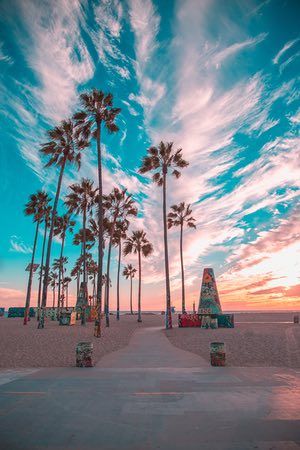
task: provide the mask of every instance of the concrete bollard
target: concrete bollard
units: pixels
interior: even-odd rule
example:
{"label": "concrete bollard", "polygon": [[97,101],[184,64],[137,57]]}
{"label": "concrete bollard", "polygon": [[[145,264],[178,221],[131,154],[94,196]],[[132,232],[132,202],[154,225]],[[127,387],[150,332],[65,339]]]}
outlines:
{"label": "concrete bollard", "polygon": [[210,345],[210,351],[211,365],[214,366],[225,366],[225,346],[223,342],[212,342]]}
{"label": "concrete bollard", "polygon": [[93,367],[92,355],[93,351],[93,343],[89,342],[81,342],[77,344],[76,351],[76,366],[79,367]]}
{"label": "concrete bollard", "polygon": [[299,315],[295,315],[294,318],[294,324],[299,324]]}

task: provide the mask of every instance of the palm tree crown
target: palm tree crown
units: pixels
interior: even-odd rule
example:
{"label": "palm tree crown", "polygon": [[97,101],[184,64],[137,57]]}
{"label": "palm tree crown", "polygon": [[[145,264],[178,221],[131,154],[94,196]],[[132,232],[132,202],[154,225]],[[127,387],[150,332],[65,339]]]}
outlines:
{"label": "palm tree crown", "polygon": [[169,169],[172,170],[172,174],[177,178],[179,178],[181,174],[178,169],[187,167],[189,163],[183,159],[182,154],[182,148],[175,151],[173,149],[173,142],[168,143],[160,142],[159,147],[151,146],[147,151],[148,154],[143,158],[142,165],[139,170],[140,174],[144,174],[148,172],[154,172],[152,178],[155,183],[159,186],[163,186],[163,175],[167,174]]}
{"label": "palm tree crown", "polygon": [[182,202],[177,205],[173,205],[171,206],[171,210],[168,214],[168,226],[169,230],[170,228],[186,224],[189,228],[196,228],[195,221],[195,219],[191,216],[192,212],[191,206],[190,204],[186,205],[185,202]]}
{"label": "palm tree crown", "polygon": [[32,215],[34,222],[37,222],[47,218],[51,210],[49,204],[51,200],[47,193],[43,191],[39,191],[36,193],[30,195],[29,201],[25,204],[24,214],[27,216]]}
{"label": "palm tree crown", "polygon": [[81,136],[75,131],[75,126],[72,120],[63,120],[60,125],[48,131],[47,134],[50,139],[51,140],[41,145],[41,153],[50,158],[44,167],[49,167],[54,165],[62,167],[66,162],[75,163],[79,169],[81,162],[81,151],[88,147],[88,140]]}
{"label": "palm tree crown", "polygon": [[124,244],[123,253],[125,257],[129,254],[136,254],[140,252],[145,257],[146,257],[150,256],[153,252],[153,247],[146,237],[146,233],[142,230],[136,230],[138,231],[133,231],[132,236],[127,238]]}
{"label": "palm tree crown", "polygon": [[118,131],[119,129],[115,122],[116,117],[121,112],[121,108],[113,108],[113,95],[110,93],[106,94],[100,90],[94,89],[89,93],[84,93],[80,95],[80,100],[83,110],[82,110],[73,115],[79,133],[87,139],[92,135],[92,137],[96,138],[97,128],[97,124],[104,123],[108,132],[113,133]]}
{"label": "palm tree crown", "polygon": [[123,275],[126,279],[133,278],[134,278],[135,274],[137,270],[131,265],[133,264],[128,264],[128,265],[124,267],[123,271]]}

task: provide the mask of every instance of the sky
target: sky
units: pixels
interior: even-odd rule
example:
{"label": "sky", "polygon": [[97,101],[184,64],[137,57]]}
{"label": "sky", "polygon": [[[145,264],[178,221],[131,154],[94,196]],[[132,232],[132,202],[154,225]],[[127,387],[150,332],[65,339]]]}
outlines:
{"label": "sky", "polygon": [[[167,207],[182,201],[191,204],[197,228],[184,231],[184,254],[187,306],[198,303],[203,267],[214,267],[223,310],[294,310],[300,308],[300,217],[299,194],[300,182],[299,89],[300,47],[300,2],[292,0],[187,0],[183,1],[119,0],[104,1],[72,0],[43,1],[35,0],[0,0],[0,115],[1,237],[0,260],[0,306],[24,306],[28,272],[24,269],[30,261],[34,234],[32,219],[22,214],[30,193],[44,189],[54,198],[58,174],[56,169],[46,169],[38,148],[46,139],[46,131],[79,110],[79,93],[94,87],[114,94],[114,105],[122,109],[117,121],[120,131],[113,135],[103,134],[104,168],[104,192],[109,193],[113,186],[128,189],[137,203],[140,215],[131,223],[131,230],[143,228],[155,248],[152,257],[142,261],[142,305],[145,310],[160,310],[165,308],[164,266],[162,223],[162,189],[151,184],[150,179],[137,173],[148,146],[171,140],[189,163],[179,180],[168,178]],[[180,310],[181,298],[179,230],[174,228],[169,233],[169,244],[172,304]],[[85,151],[80,172],[70,167],[65,174],[59,210],[63,213],[63,200],[70,184],[87,177],[97,182],[95,144]],[[69,257],[68,272],[80,253],[68,235],[65,254]],[[121,279],[121,309],[129,309],[129,281]],[[113,250],[111,308],[115,308],[116,269],[117,255]],[[58,257],[61,243],[56,239],[53,245],[52,257]],[[37,277],[34,278],[32,304],[36,304]],[[130,262],[137,265],[135,256],[122,259],[122,266]],[[42,229],[38,242],[37,263],[41,255]],[[75,281],[71,288],[71,297],[75,295]],[[135,305],[137,284],[135,279]]]}

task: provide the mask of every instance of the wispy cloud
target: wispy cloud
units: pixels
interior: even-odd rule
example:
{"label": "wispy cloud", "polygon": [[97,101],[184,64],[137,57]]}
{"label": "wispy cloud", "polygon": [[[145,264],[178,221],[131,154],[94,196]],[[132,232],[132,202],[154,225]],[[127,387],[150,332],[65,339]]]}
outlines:
{"label": "wispy cloud", "polygon": [[221,63],[228,58],[245,49],[256,45],[261,42],[267,37],[267,33],[262,33],[257,36],[258,37],[248,39],[244,41],[237,43],[231,45],[223,49],[212,56],[211,63],[215,65],[218,69],[219,68]]}
{"label": "wispy cloud", "polygon": [[159,31],[160,21],[160,17],[156,10],[154,5],[151,0],[128,0],[130,23],[135,39],[135,46],[134,44],[136,58],[134,65],[136,75],[139,85],[139,94],[130,94],[130,99],[135,101],[143,107],[147,124],[151,119],[151,112],[163,96],[165,92],[165,85],[152,76],[153,70],[153,65],[151,68],[151,60],[158,46],[157,37]]}
{"label": "wispy cloud", "polygon": [[3,42],[0,41],[0,62],[3,62],[9,64],[13,64],[13,58],[7,54],[6,53],[4,50],[4,46]]}
{"label": "wispy cloud", "polygon": [[10,247],[9,251],[14,252],[26,254],[28,254],[32,253],[32,247],[26,244],[20,237],[13,235],[10,240]]}
{"label": "wispy cloud", "polygon": [[276,64],[278,64],[286,52],[298,42],[299,42],[300,38],[296,38],[296,39],[289,41],[283,46],[273,59],[273,63]]}

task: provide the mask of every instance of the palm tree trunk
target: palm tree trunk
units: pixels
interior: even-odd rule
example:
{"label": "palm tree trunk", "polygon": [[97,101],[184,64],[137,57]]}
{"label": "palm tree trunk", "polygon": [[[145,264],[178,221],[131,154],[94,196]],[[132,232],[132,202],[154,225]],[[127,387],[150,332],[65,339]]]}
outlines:
{"label": "palm tree trunk", "polygon": [[59,273],[58,284],[58,309],[57,318],[59,321],[61,302],[61,287],[63,271],[64,269],[62,263],[63,254],[65,239],[65,233],[63,233],[62,238],[61,246],[60,259]]}
{"label": "palm tree trunk", "polygon": [[106,327],[108,327],[110,326],[109,315],[109,301],[110,285],[109,287],[110,281],[109,283],[110,277],[110,263],[111,255],[112,241],[112,237],[113,233],[112,231],[110,238],[109,246],[108,250],[107,265],[107,279],[105,289],[105,311],[106,323]]}
{"label": "palm tree trunk", "polygon": [[132,284],[133,280],[131,276],[130,279],[130,311],[132,316],[133,314],[133,309],[132,294]]}
{"label": "palm tree trunk", "polygon": [[45,225],[43,241],[42,250],[41,263],[39,280],[38,297],[38,307],[37,320],[39,320],[40,316],[41,298],[42,281],[43,273],[44,256],[46,240],[47,232],[47,222],[45,219]]}
{"label": "palm tree trunk", "polygon": [[86,323],[86,306],[88,302],[87,282],[86,277],[87,273],[86,266],[86,208],[84,208],[83,213],[83,278],[84,292],[84,296],[81,315],[81,325],[85,325]]}
{"label": "palm tree trunk", "polygon": [[117,282],[117,320],[120,320],[120,273],[121,255],[121,240],[120,238],[119,247],[118,263]]}
{"label": "palm tree trunk", "polygon": [[68,308],[68,283],[66,286],[66,308]]}
{"label": "palm tree trunk", "polygon": [[97,145],[98,167],[98,187],[99,191],[98,204],[98,265],[97,293],[97,311],[94,328],[94,336],[100,338],[101,336],[101,320],[102,298],[102,283],[103,249],[103,220],[102,183],[102,167],[101,144],[101,121],[97,125]]}
{"label": "palm tree trunk", "polygon": [[163,215],[164,237],[164,242],[165,264],[166,287],[166,329],[172,329],[171,301],[170,288],[169,265],[168,251],[167,232],[167,223],[166,200],[166,172],[164,169],[163,174]]}
{"label": "palm tree trunk", "polygon": [[23,325],[27,325],[28,320],[30,303],[31,292],[33,273],[34,273],[33,268],[34,261],[36,248],[38,233],[40,222],[38,219],[36,226],[33,249],[32,254],[30,269],[29,274],[27,291],[25,307]]}
{"label": "palm tree trunk", "polygon": [[42,309],[38,326],[38,328],[44,328],[44,308],[46,307],[47,299],[47,295],[49,276],[49,272],[51,252],[52,243],[55,219],[60,193],[63,175],[66,162],[66,156],[63,160],[59,176],[55,198],[51,216],[51,221],[49,234],[48,239],[47,251],[46,258],[45,271],[43,283],[42,302]]}
{"label": "palm tree trunk", "polygon": [[55,309],[55,286],[53,289],[53,305],[52,308],[54,312]]}
{"label": "palm tree trunk", "polygon": [[141,250],[139,250],[138,253],[139,272],[139,278],[138,295],[138,322],[142,322],[141,311]]}
{"label": "palm tree trunk", "polygon": [[183,256],[183,225],[181,222],[180,231],[180,251],[181,265],[181,269],[182,287],[182,313],[184,314],[186,310],[185,305],[185,292],[184,275]]}

